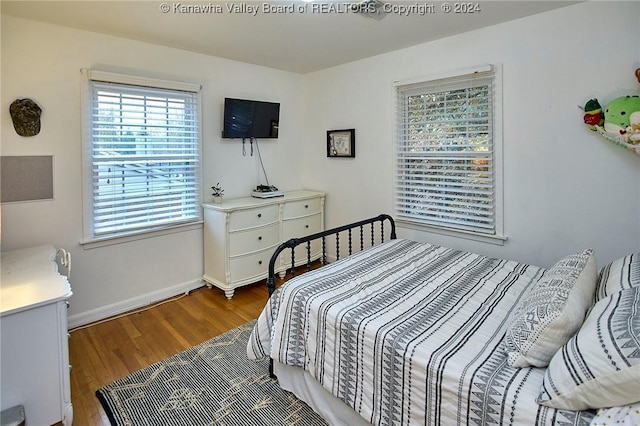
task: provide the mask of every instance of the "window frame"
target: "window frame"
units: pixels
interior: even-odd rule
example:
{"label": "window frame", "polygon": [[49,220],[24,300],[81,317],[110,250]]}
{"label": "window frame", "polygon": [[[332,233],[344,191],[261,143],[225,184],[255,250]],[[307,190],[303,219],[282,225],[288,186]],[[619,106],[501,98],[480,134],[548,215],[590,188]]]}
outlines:
{"label": "window frame", "polygon": [[[397,223],[401,227],[483,242],[499,245],[503,245],[507,238],[504,233],[503,164],[502,117],[503,113],[502,100],[502,64],[491,64],[410,79],[394,82],[395,111],[394,178],[394,207]],[[493,197],[494,207],[493,211],[494,227],[494,233],[483,233],[451,227],[403,217],[398,204],[401,184],[400,170],[402,159],[400,153],[403,141],[401,133],[405,106],[400,103],[401,91],[409,87],[431,86],[439,80],[444,81],[472,75],[476,73],[488,73],[493,73],[493,129],[491,141],[493,152]]]}
{"label": "window frame", "polygon": [[[136,76],[89,69],[81,69],[82,83],[82,112],[81,116],[82,124],[83,213],[83,238],[79,243],[87,249],[126,242],[195,229],[202,229],[202,214],[202,109],[201,86],[197,84]],[[196,140],[197,148],[197,165],[195,173],[195,203],[197,216],[192,219],[163,225],[154,225],[134,230],[106,234],[96,236],[94,230],[93,181],[93,160],[92,151],[93,145],[92,132],[93,82],[100,83],[109,83],[127,86],[137,86],[153,89],[187,92],[193,93],[197,103],[195,114],[197,122],[196,128],[198,133]]]}

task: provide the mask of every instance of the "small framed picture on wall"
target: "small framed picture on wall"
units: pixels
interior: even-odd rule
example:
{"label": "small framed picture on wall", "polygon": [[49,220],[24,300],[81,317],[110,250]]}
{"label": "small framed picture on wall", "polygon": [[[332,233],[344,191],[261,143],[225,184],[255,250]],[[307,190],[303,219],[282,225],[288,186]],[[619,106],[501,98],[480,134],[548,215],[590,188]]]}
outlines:
{"label": "small framed picture on wall", "polygon": [[341,130],[331,130],[327,131],[327,157],[333,157],[331,158],[342,157],[351,158],[355,157],[355,129],[345,129]]}

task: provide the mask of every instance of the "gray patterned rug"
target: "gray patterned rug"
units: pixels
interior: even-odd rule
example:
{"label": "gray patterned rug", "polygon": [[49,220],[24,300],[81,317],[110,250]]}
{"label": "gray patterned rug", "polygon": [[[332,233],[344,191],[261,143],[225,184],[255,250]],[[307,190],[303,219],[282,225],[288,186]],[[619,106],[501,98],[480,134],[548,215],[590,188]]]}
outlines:
{"label": "gray patterned rug", "polygon": [[327,425],[324,421],[305,404],[289,393],[280,389],[276,381],[268,376],[268,360],[256,362],[246,359],[246,345],[254,323],[251,322],[114,382],[95,391],[113,426],[172,426],[255,425],[259,426],[282,425]]}

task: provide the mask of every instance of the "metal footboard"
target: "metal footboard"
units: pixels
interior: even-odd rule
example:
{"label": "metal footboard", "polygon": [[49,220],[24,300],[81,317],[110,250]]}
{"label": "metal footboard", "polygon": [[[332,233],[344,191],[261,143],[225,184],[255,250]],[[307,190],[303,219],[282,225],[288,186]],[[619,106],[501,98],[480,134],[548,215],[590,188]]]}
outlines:
{"label": "metal footboard", "polygon": [[[320,260],[322,264],[326,264],[327,237],[335,236],[336,258],[340,259],[341,245],[341,236],[346,239],[348,255],[351,255],[358,246],[359,240],[359,252],[365,248],[365,230],[371,246],[376,245],[376,237],[379,237],[378,244],[385,241],[386,235],[385,229],[389,232],[389,239],[396,239],[395,223],[392,217],[386,214],[381,215],[299,238],[293,238],[278,246],[272,256],[269,263],[267,285],[270,297],[275,290],[276,286],[276,267],[280,254],[289,248],[291,255],[291,273],[293,277],[296,272],[295,248],[303,244],[306,246],[306,271],[310,270],[312,263],[311,243],[316,240],[321,240],[321,251]],[[358,238],[354,247],[354,238]],[[386,229],[385,221],[389,222]],[[357,236],[353,237],[356,232]]]}

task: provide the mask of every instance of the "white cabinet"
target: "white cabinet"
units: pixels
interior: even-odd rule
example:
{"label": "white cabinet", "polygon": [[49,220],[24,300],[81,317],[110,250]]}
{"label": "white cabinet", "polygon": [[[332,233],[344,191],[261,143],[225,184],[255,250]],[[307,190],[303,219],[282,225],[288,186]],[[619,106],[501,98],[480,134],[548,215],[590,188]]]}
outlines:
{"label": "white cabinet", "polygon": [[[288,192],[282,197],[263,199],[249,197],[226,200],[218,204],[203,204],[204,212],[204,272],[203,279],[209,287],[215,286],[223,290],[228,298],[232,298],[235,288],[256,282],[267,277],[269,261],[277,246],[288,239],[318,232],[324,229],[324,193],[315,191],[301,190]],[[278,272],[285,271],[291,261],[281,258],[276,266]],[[316,260],[320,255],[320,246],[314,244],[311,257]],[[296,254],[296,264],[302,263],[302,255],[306,263],[306,252],[300,251],[300,257]]]}
{"label": "white cabinet", "polygon": [[72,293],[67,277],[59,274],[55,263],[56,249],[52,246],[42,246],[27,249],[3,252],[1,258],[2,270],[0,292],[0,334],[2,339],[0,364],[1,386],[1,410],[18,405],[24,406],[26,421],[28,425],[49,425],[60,422],[66,426],[72,424],[72,413],[67,323],[67,302]]}

